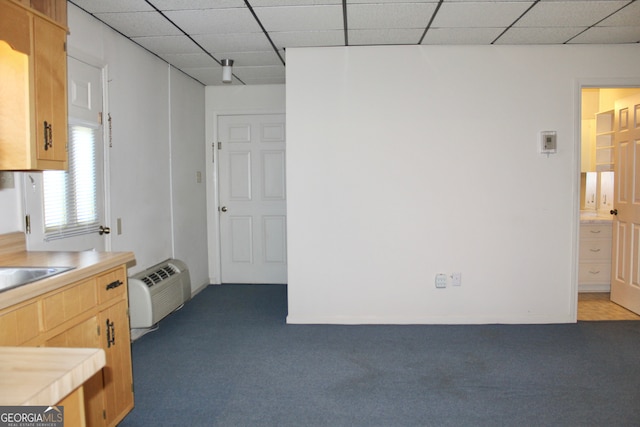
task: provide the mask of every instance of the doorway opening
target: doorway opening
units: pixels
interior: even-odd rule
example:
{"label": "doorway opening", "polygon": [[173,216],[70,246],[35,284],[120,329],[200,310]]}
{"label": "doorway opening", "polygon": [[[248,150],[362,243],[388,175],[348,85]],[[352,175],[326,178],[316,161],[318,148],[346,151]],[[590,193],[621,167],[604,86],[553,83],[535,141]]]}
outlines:
{"label": "doorway opening", "polygon": [[[620,275],[622,270],[629,271],[625,284],[633,286],[632,262],[618,260],[621,251],[615,249],[623,246],[616,243],[626,225],[621,223],[616,215],[618,207],[624,205],[620,186],[625,178],[618,176],[624,168],[621,164],[630,150],[616,150],[616,134],[620,140],[621,105],[630,97],[640,97],[640,87],[582,87],[581,92],[580,227],[579,226],[578,320],[640,320],[640,310],[634,309],[634,304],[626,301],[620,295]],[[638,123],[636,116],[639,110],[631,108],[631,126]],[[626,177],[634,182],[637,174],[633,171],[633,177]],[[615,286],[612,293],[612,282]]]}

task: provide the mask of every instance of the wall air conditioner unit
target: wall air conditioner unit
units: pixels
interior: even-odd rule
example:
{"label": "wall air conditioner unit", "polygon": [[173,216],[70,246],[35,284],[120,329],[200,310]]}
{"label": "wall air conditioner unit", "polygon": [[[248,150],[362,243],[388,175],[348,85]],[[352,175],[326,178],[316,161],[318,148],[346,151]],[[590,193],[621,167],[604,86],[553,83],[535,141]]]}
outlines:
{"label": "wall air conditioner unit", "polygon": [[130,328],[150,328],[191,298],[191,287],[189,271],[185,263],[176,259],[169,259],[128,278],[129,292]]}

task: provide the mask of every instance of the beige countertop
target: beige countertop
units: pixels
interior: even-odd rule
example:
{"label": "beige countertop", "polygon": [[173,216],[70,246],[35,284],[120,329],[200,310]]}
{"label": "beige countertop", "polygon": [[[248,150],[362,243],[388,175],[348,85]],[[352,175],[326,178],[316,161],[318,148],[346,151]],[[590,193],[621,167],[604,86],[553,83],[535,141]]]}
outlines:
{"label": "beige countertop", "polygon": [[74,282],[82,280],[95,275],[105,270],[125,264],[133,265],[135,258],[133,252],[98,252],[94,251],[72,252],[64,252],[28,251],[24,250],[24,242],[20,243],[20,236],[18,232],[0,236],[0,267],[74,267],[74,269],[15,288],[0,292],[0,309],[2,309],[59,288]]}
{"label": "beige countertop", "polygon": [[39,406],[52,406],[56,404],[105,366],[105,352],[101,349],[74,348],[30,347],[0,347],[0,405],[5,406],[30,405]]}
{"label": "beige countertop", "polygon": [[611,214],[606,214],[601,212],[591,211],[580,211],[580,220],[581,224],[611,224],[613,217]]}

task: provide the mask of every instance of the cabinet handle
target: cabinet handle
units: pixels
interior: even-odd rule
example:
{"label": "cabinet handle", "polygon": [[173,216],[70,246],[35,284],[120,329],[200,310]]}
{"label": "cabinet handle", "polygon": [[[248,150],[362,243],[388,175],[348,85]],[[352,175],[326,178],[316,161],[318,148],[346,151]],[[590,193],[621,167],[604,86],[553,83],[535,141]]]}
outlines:
{"label": "cabinet handle", "polygon": [[599,269],[598,271],[589,271],[589,273],[595,275],[600,273]]}
{"label": "cabinet handle", "polygon": [[591,252],[597,252],[595,253],[600,252],[600,249],[599,248],[597,249],[590,249]]}
{"label": "cabinet handle", "polygon": [[109,318],[106,321],[106,328],[107,344],[107,348],[109,348],[113,345],[115,345],[115,333],[114,322],[109,322]]}
{"label": "cabinet handle", "polygon": [[591,233],[596,234],[598,234],[602,231],[600,230],[590,230]]}
{"label": "cabinet handle", "polygon": [[119,280],[117,280],[115,281],[110,283],[106,285],[106,289],[108,292],[108,290],[116,288],[124,284],[125,283]]}
{"label": "cabinet handle", "polygon": [[44,121],[44,150],[46,151],[53,146],[52,137],[52,125],[50,124],[46,121]]}

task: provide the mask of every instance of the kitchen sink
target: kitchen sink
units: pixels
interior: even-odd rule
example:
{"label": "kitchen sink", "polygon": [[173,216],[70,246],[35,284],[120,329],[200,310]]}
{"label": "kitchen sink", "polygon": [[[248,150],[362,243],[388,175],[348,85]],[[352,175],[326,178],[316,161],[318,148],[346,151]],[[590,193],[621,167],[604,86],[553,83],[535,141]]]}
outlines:
{"label": "kitchen sink", "polygon": [[0,292],[27,284],[65,272],[74,268],[75,267],[0,267]]}

